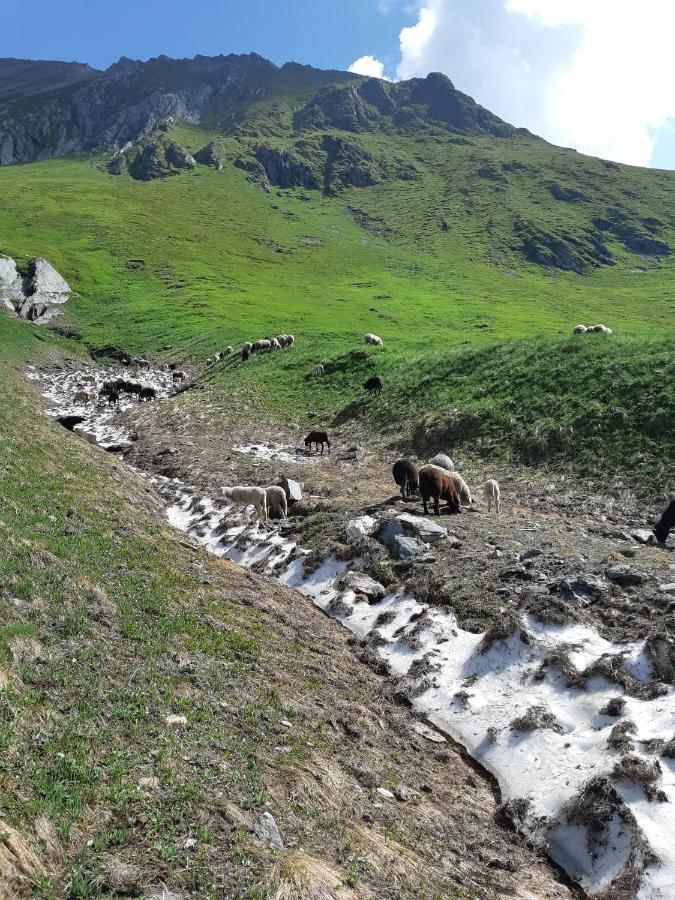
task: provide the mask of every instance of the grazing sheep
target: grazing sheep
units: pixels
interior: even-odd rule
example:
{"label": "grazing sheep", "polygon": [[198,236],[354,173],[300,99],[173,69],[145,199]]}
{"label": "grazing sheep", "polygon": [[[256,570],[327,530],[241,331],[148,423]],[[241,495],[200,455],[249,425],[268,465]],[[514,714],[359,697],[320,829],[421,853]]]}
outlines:
{"label": "grazing sheep", "polygon": [[251,352],[258,352],[263,350],[264,346],[267,342],[263,340],[256,340],[252,345]]}
{"label": "grazing sheep", "polygon": [[268,517],[273,519],[280,518],[287,518],[287,497],[284,488],[279,486],[268,486],[266,489],[266,500]]}
{"label": "grazing sheep", "polygon": [[316,449],[318,452],[319,444],[321,445],[321,455],[324,451],[324,444],[326,444],[328,448],[328,453],[330,454],[331,443],[327,432],[325,431],[314,430],[306,437],[304,443],[306,447],[311,447],[312,443],[316,445]]}
{"label": "grazing sheep", "polygon": [[591,326],[587,328],[587,332],[602,333],[608,335],[612,335],[612,330],[606,326],[602,324],[596,324],[598,325]]}
{"label": "grazing sheep", "polygon": [[434,469],[440,473],[448,476],[453,482],[463,505],[468,506],[474,503],[468,486],[461,475],[455,471],[451,471],[433,464],[430,464],[426,467]]}
{"label": "grazing sheep", "polygon": [[312,368],[311,373],[313,375],[323,375],[324,373],[324,366],[321,364],[317,364]]}
{"label": "grazing sheep", "polygon": [[440,516],[439,500],[447,500],[447,508],[454,512],[461,512],[460,497],[455,482],[450,475],[454,474],[434,466],[424,466],[419,473],[419,488],[423,503],[424,513],[428,516],[428,500],[433,498],[435,515]]}
{"label": "grazing sheep", "polygon": [[401,496],[404,500],[411,496],[413,492],[418,489],[419,481],[419,474],[415,465],[411,462],[405,459],[401,459],[395,462],[392,471],[395,482],[400,488]]}
{"label": "grazing sheep", "polygon": [[145,386],[140,389],[139,395],[139,400],[142,402],[150,401],[154,401],[157,395],[155,388]]}
{"label": "grazing sheep", "polygon": [[587,327],[583,325],[576,325],[573,330],[573,334],[583,334],[587,332]]}
{"label": "grazing sheep", "polygon": [[269,344],[270,342],[270,349],[273,350],[280,349],[281,345],[276,337],[271,339],[270,338]]}
{"label": "grazing sheep", "polygon": [[500,513],[500,488],[498,482],[494,479],[489,479],[485,481],[483,488],[485,497],[487,502],[487,508],[489,514],[494,503],[497,515]]}
{"label": "grazing sheep", "polygon": [[290,348],[294,347],[294,343],[295,339],[293,335],[287,335],[286,346]]}
{"label": "grazing sheep", "polygon": [[139,383],[127,382],[124,390],[132,396],[139,396],[143,388],[143,385]]}
{"label": "grazing sheep", "polygon": [[250,354],[252,352],[253,348],[253,344],[250,342],[245,342],[242,348],[242,351],[246,351]]}
{"label": "grazing sheep", "polygon": [[267,520],[267,497],[266,490],[262,488],[250,486],[233,486],[235,487],[223,488],[223,495],[234,502],[244,506],[253,505],[258,512],[259,518]]}
{"label": "grazing sheep", "polygon": [[372,333],[368,333],[364,336],[364,340],[367,344],[383,346],[383,342],[382,338]]}
{"label": "grazing sheep", "polygon": [[608,327],[603,325],[602,328],[602,333],[606,335],[610,335],[614,332]]}
{"label": "grazing sheep", "polygon": [[671,530],[675,527],[675,499],[674,497],[664,511],[660,519],[653,529],[654,535],[659,543],[665,543]]}
{"label": "grazing sheep", "polygon": [[364,384],[364,389],[370,393],[373,393],[377,395],[381,393],[383,385],[379,377],[375,376],[368,379]]}
{"label": "grazing sheep", "polygon": [[183,371],[174,371],[172,374],[172,378],[174,382],[179,382],[184,380],[187,378],[187,374]]}
{"label": "grazing sheep", "polygon": [[245,345],[242,349],[241,354],[241,358],[242,362],[246,362],[250,357],[252,350],[247,348]]}
{"label": "grazing sheep", "polygon": [[85,404],[89,403],[91,398],[89,393],[85,391],[77,391],[73,397],[73,402],[76,404]]}
{"label": "grazing sheep", "polygon": [[454,463],[450,457],[445,454],[439,453],[430,460],[430,464],[447,470],[448,471],[454,471],[455,467]]}
{"label": "grazing sheep", "polygon": [[109,406],[113,406],[117,404],[120,398],[119,394],[116,390],[112,390],[107,393],[107,402]]}
{"label": "grazing sheep", "polygon": [[233,354],[234,353],[234,349],[233,347],[228,345],[225,349],[222,354],[222,356],[229,356]]}
{"label": "grazing sheep", "polygon": [[266,339],[261,340],[255,343],[260,344],[259,349],[264,352],[268,352],[271,351],[272,347],[270,340]]}

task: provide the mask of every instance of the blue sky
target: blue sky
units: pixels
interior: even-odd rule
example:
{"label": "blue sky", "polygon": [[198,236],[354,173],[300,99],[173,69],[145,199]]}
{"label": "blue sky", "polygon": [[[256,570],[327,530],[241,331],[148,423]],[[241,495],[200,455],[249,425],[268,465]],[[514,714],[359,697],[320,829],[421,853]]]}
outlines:
{"label": "blue sky", "polygon": [[30,0],[26,3],[3,3],[0,56],[76,60],[104,69],[122,55],[143,60],[155,55],[186,56],[255,51],[279,64],[291,60],[324,68],[349,68],[394,79],[425,75],[430,71],[444,71],[459,88],[511,123],[526,127],[557,144],[628,163],[675,169],[675,55],[671,47],[675,26],[675,2],[665,0],[555,0],[192,0]]}

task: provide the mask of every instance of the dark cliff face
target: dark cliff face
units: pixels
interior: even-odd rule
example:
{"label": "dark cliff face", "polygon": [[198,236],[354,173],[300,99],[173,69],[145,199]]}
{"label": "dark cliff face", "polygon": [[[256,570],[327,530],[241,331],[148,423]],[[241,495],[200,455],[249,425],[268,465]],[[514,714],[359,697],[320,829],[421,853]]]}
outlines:
{"label": "dark cliff face", "polygon": [[256,54],[174,60],[161,56],[143,63],[123,58],[102,73],[80,64],[0,60],[0,143],[0,165],[122,147],[149,135],[162,120],[172,117],[197,125],[207,114],[219,120],[223,128],[236,126],[256,102],[273,96],[294,106],[294,131],[334,128],[351,132],[415,130],[433,123],[464,133],[509,136],[515,130],[456,90],[445,76],[437,74],[394,85],[341,72],[327,72],[291,63],[280,68]]}

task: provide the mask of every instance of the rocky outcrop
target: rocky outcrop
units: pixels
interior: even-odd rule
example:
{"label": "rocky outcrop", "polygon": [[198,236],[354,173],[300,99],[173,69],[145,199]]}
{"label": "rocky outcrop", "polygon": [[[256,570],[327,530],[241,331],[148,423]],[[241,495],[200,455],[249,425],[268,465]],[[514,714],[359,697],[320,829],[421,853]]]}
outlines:
{"label": "rocky outcrop", "polygon": [[211,141],[195,154],[194,158],[196,162],[213,168],[220,172],[224,166],[224,151],[217,145],[215,141]]}
{"label": "rocky outcrop", "polygon": [[47,260],[40,257],[32,258],[28,264],[26,276],[22,278],[17,270],[15,261],[8,257],[0,257],[0,299],[6,307],[25,319],[43,325],[58,314],[58,307],[68,300],[71,292],[69,285]]}
{"label": "rocky outcrop", "polygon": [[579,230],[575,236],[567,232],[550,230],[531,222],[517,219],[514,226],[516,234],[521,239],[521,249],[526,259],[541,266],[584,274],[593,268],[604,265],[613,265],[614,261],[610,252],[599,233],[589,228]]}
{"label": "rocky outcrop", "polygon": [[255,158],[263,168],[266,178],[270,185],[287,188],[294,187],[317,188],[321,186],[319,178],[311,165],[292,151],[276,149],[265,145],[259,145],[254,152]]}
{"label": "rocky outcrop", "polygon": [[108,164],[108,173],[118,176],[126,171],[134,180],[147,181],[178,174],[184,170],[190,170],[196,167],[196,160],[189,152],[174,141],[170,141],[161,134],[155,134],[149,138],[135,144],[130,144],[115,154]]}

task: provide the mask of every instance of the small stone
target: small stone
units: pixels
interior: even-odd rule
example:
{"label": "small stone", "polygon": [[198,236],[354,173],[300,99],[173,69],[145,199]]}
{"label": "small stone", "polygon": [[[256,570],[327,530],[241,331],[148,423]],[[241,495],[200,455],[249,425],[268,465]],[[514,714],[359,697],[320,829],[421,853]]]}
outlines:
{"label": "small stone", "polygon": [[675,582],[670,583],[659,585],[659,591],[665,593],[671,593],[675,592]]}
{"label": "small stone", "polygon": [[377,793],[381,796],[386,799],[391,800],[395,799],[395,796],[393,792],[387,789],[382,787],[377,787]]}
{"label": "small stone", "polygon": [[172,728],[183,728],[187,726],[188,722],[186,717],[181,715],[170,714],[166,716],[165,721],[165,726]]}
{"label": "small stone", "polygon": [[520,554],[518,558],[520,562],[525,562],[533,559],[543,554],[543,550],[536,548],[530,548]]}
{"label": "small stone", "polygon": [[639,543],[646,544],[655,542],[655,536],[651,530],[643,529],[637,529],[630,532],[632,538]]}
{"label": "small stone", "polygon": [[160,786],[160,782],[158,778],[153,776],[148,777],[144,777],[140,778],[138,784],[139,788],[146,790],[157,790]]}
{"label": "small stone", "polygon": [[284,844],[274,817],[269,811],[263,811],[256,820],[253,826],[253,831],[260,840],[272,849],[279,850],[284,850]]}
{"label": "small stone", "polygon": [[644,580],[642,576],[627,565],[623,564],[618,564],[610,567],[606,572],[606,576],[612,581],[623,586],[633,586],[641,584]]}
{"label": "small stone", "polygon": [[289,720],[285,719],[283,719],[280,724],[286,728],[292,728],[292,724]]}
{"label": "small stone", "polygon": [[488,558],[493,559],[498,559],[502,558],[504,554],[501,550],[495,548],[488,553]]}
{"label": "small stone", "polygon": [[184,843],[184,845],[183,845],[185,849],[192,849],[197,844],[197,840],[193,838],[187,838]]}
{"label": "small stone", "polygon": [[393,792],[396,799],[402,802],[410,802],[412,795],[408,789],[401,785],[396,787]]}
{"label": "small stone", "polygon": [[436,744],[442,744],[447,743],[447,740],[444,736],[434,729],[422,722],[417,721],[413,723],[412,728],[417,734]]}

